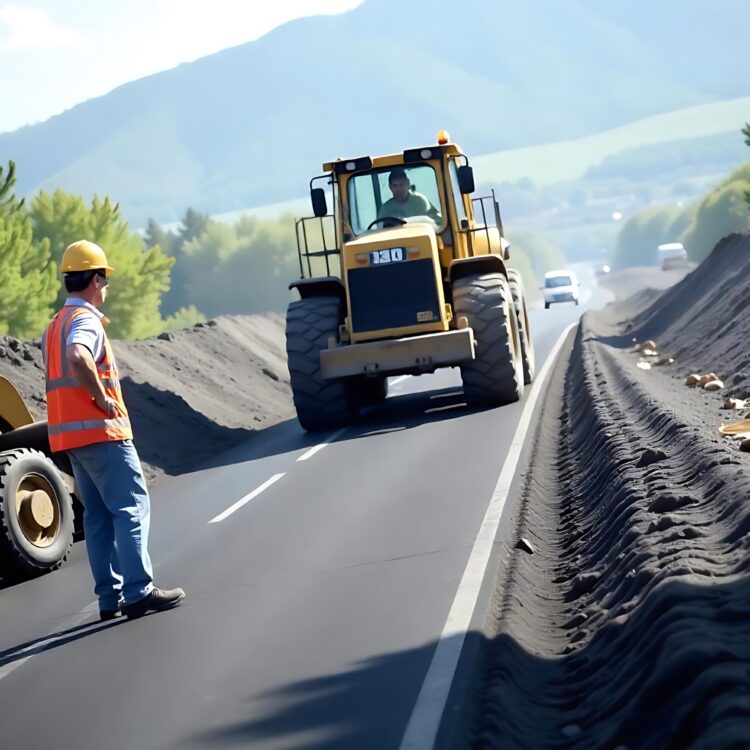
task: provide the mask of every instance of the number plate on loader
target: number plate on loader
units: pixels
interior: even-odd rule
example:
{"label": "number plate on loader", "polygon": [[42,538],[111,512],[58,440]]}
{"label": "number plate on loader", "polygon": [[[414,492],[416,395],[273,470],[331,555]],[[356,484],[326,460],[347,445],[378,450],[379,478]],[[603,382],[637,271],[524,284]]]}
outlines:
{"label": "number plate on loader", "polygon": [[372,265],[376,265],[404,261],[406,258],[406,250],[402,247],[397,248],[392,248],[369,252],[369,263]]}

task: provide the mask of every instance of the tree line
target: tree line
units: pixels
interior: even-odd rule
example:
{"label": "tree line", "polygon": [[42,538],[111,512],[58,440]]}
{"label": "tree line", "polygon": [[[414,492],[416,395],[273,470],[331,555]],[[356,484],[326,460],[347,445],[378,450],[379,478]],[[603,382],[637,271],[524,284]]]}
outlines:
{"label": "tree line", "polygon": [[[0,166],[0,315],[0,333],[26,339],[39,337],[66,295],[58,269],[65,248],[71,241],[87,238],[102,246],[116,271],[107,300],[107,313],[111,321],[108,331],[114,338],[148,338],[164,331],[187,327],[214,315],[283,312],[291,297],[287,284],[300,275],[293,215],[266,220],[247,214],[232,224],[222,223],[189,207],[177,229],[167,230],[151,219],[143,233],[131,230],[116,204],[107,197],[86,202],[82,197],[59,190],[37,193],[28,204],[14,194],[16,171],[12,161],[6,171]],[[511,265],[519,269],[529,289],[534,289],[545,271],[564,264],[563,254],[535,233],[510,228]]]}
{"label": "tree line", "polygon": [[[699,262],[706,258],[718,241],[729,233],[750,228],[750,160],[736,169],[703,198],[685,207],[669,206],[654,206],[638,212],[625,222],[617,238],[614,253],[614,265],[619,268],[656,263],[657,245],[669,242],[682,242],[691,260]],[[742,131],[746,144],[750,147],[750,124],[746,124]]]}
{"label": "tree line", "polygon": [[170,328],[199,321],[203,317],[194,306],[183,307],[164,317],[161,311],[161,296],[169,289],[171,271],[175,261],[157,246],[147,247],[144,238],[130,230],[117,205],[106,199],[94,198],[88,205],[83,198],[58,189],[51,193],[41,191],[28,203],[15,195],[16,169],[12,160],[7,169],[0,166],[0,327],[0,333],[26,339],[40,336],[54,313],[63,304],[66,294],[58,269],[65,247],[72,241],[83,238],[90,239],[105,248],[109,262],[116,270],[117,283],[112,284],[107,302],[111,334],[118,338],[145,338]]}

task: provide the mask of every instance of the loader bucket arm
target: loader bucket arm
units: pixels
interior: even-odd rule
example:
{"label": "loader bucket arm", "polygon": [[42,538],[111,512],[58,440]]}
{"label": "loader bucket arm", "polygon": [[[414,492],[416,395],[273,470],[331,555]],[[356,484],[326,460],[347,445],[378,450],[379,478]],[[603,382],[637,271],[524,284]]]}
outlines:
{"label": "loader bucket arm", "polygon": [[23,426],[30,424],[34,421],[32,416],[22,397],[14,386],[7,378],[0,376],[0,424],[3,422],[12,429],[16,429]]}

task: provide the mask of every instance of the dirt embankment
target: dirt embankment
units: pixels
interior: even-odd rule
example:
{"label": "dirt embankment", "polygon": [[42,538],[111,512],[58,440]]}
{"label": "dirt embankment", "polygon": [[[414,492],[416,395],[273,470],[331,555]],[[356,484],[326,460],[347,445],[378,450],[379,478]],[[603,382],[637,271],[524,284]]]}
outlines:
{"label": "dirt embankment", "polygon": [[[513,539],[527,536],[535,554],[508,548],[509,562],[499,573],[468,745],[472,747],[619,748],[747,748],[750,721],[750,456],[717,432],[725,394],[685,388],[684,377],[691,370],[715,369],[737,390],[750,397],[748,370],[750,279],[750,235],[736,235],[723,242],[697,271],[649,304],[646,297],[585,316],[568,359],[560,362],[546,399]],[[677,361],[669,367],[638,369],[632,336],[652,338]],[[623,314],[640,306],[633,319]]]}
{"label": "dirt embankment", "polygon": [[[115,341],[114,346],[122,381],[124,394],[134,427],[135,439],[148,478],[152,480],[165,473],[172,475],[188,471],[216,453],[252,436],[256,430],[270,426],[294,415],[288,383],[289,379],[284,346],[284,321],[282,316],[271,314],[262,316],[241,316],[221,317],[184,330],[141,341]],[[25,343],[9,337],[0,337],[0,373],[10,379],[22,393],[36,418],[45,419],[43,364],[38,342]]]}

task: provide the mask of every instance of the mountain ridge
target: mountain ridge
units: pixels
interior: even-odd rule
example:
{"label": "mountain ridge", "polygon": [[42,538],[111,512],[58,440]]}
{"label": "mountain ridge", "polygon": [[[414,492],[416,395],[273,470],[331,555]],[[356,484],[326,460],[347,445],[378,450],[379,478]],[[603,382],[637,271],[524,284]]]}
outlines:
{"label": "mountain ridge", "polygon": [[[20,193],[58,187],[84,195],[111,194],[131,221],[143,223],[150,215],[163,222],[179,217],[188,205],[214,213],[296,196],[323,160],[358,153],[388,152],[430,141],[437,128],[448,128],[472,155],[580,137],[658,113],[750,93],[735,65],[742,23],[750,24],[750,8],[737,0],[724,0],[721,24],[696,0],[662,4],[615,0],[601,8],[592,0],[576,0],[563,6],[532,0],[521,7],[507,1],[465,0],[462,15],[435,11],[450,4],[424,1],[368,0],[349,13],[292,20],[258,39],[124,85],[41,123],[0,135],[0,156],[17,161]],[[683,53],[700,44],[701,56]]]}

